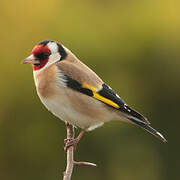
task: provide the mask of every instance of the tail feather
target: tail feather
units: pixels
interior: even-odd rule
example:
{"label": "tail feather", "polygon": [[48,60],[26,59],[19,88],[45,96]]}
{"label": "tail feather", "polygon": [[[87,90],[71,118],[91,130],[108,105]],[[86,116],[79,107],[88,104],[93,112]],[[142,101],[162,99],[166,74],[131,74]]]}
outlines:
{"label": "tail feather", "polygon": [[125,112],[134,118],[139,119],[137,120],[142,121],[148,124],[150,124],[150,123],[147,118],[142,115],[138,112],[134,110],[128,106],[126,105],[124,105],[124,107],[127,112]]}
{"label": "tail feather", "polygon": [[161,141],[166,142],[168,141],[164,138],[164,136],[163,135],[153,128],[148,124],[142,121],[138,120],[137,119],[132,117],[129,117],[127,118],[135,124],[139,125],[139,126],[155,136],[161,140]]}

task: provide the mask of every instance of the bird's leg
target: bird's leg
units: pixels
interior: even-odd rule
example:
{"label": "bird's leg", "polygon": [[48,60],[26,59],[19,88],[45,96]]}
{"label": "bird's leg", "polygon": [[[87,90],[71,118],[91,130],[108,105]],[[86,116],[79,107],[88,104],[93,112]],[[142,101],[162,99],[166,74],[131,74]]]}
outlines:
{"label": "bird's leg", "polygon": [[[64,141],[65,145],[64,149],[67,153],[67,149],[72,146],[74,146],[74,152],[76,149],[76,147],[78,143],[81,139],[86,131],[86,129],[82,130],[78,136],[76,137],[78,138],[66,139]],[[66,127],[68,124],[69,123],[66,123]]]}

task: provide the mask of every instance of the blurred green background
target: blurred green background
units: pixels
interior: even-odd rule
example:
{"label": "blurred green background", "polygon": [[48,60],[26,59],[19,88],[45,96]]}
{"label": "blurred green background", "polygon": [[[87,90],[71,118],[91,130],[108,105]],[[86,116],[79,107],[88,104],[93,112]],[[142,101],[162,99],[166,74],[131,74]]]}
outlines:
{"label": "blurred green background", "polygon": [[179,117],[180,91],[180,14],[179,10],[180,1],[176,0],[149,0],[145,1],[141,0],[75,0],[53,0],[49,1],[41,0],[33,0],[29,1],[19,0],[9,1],[1,0],[0,17],[1,26],[0,31],[1,37],[0,93],[1,97],[0,106],[0,179],[5,180],[57,180],[62,179],[62,174],[65,168],[66,155],[63,150],[63,139],[67,136],[64,124],[50,113],[41,103],[36,93],[32,75],[32,68],[27,65],[21,65],[20,62],[31,53],[31,49],[40,41],[50,39],[58,41],[64,44],[85,63],[89,66],[131,106],[149,118],[153,127],[159,130],[168,139],[168,143],[164,144],[154,137],[141,129],[130,124],[118,122],[109,122],[102,127],[86,134],[78,146],[74,159],[91,161],[98,164],[98,168],[75,167],[72,179],[77,180],[110,180],[175,180],[179,179],[180,159],[179,155],[180,149],[179,140],[180,136],[179,129],[180,122]]}

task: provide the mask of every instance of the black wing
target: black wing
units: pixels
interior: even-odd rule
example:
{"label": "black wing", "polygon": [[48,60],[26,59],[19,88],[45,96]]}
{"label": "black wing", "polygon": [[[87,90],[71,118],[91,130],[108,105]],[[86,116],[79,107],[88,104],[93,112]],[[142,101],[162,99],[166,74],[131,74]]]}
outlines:
{"label": "black wing", "polygon": [[162,134],[161,134],[150,126],[148,120],[142,115],[129,107],[128,106],[109,86],[104,83],[103,85],[102,83],[102,88],[98,91],[96,91],[96,88],[90,85],[86,84],[88,83],[82,84],[77,81],[66,75],[64,75],[64,78],[66,81],[67,86],[72,89],[81,93],[85,94],[98,100],[113,108],[117,109],[122,112],[123,112],[128,116],[126,116],[130,121],[144,129],[152,134],[157,137],[164,142],[168,142],[167,141],[163,136]]}
{"label": "black wing", "polygon": [[118,104],[119,108],[118,109],[123,112],[129,115],[130,115],[131,118],[137,118],[137,119],[149,124],[148,120],[144,116],[132,109],[117,95],[109,86],[104,83],[102,86],[103,87],[98,93],[102,96],[108,99],[109,99],[115,103]]}
{"label": "black wing", "polygon": [[128,115],[127,118],[129,118],[131,120],[132,118],[135,119],[142,121],[149,124],[148,120],[143,116],[139,113],[130,108],[109,86],[104,83],[103,85],[102,83],[102,87],[99,91],[95,91],[95,88],[91,86],[86,84],[87,85],[82,84],[77,81],[66,75],[64,75],[64,77],[66,81],[68,87],[75,90],[92,97],[106,104],[111,107],[119,110],[123,112]]}

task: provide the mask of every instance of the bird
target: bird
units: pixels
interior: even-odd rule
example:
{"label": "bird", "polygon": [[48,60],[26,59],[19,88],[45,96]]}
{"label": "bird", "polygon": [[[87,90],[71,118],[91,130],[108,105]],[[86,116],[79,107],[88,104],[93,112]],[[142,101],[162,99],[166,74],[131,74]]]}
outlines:
{"label": "bird", "polygon": [[77,138],[66,141],[66,148],[67,148],[78,143],[86,131],[91,131],[107,122],[114,120],[128,122],[139,126],[155,136],[165,143],[167,141],[162,134],[150,126],[148,119],[127,105],[113,89],[109,86],[92,70],[75,56],[70,50],[60,43],[52,40],[44,40],[39,43],[33,48],[30,56],[23,60],[23,64],[27,63],[32,64],[33,70],[33,74],[37,93],[41,101],[48,110],[53,114],[63,121],[82,129],[82,130]]}

